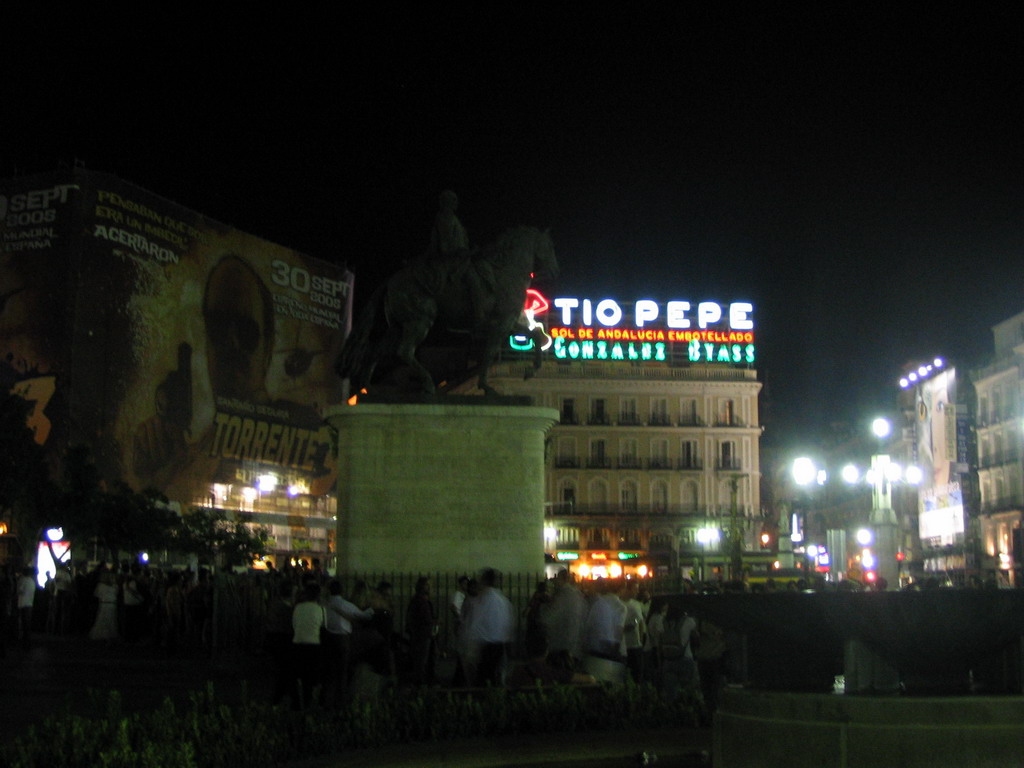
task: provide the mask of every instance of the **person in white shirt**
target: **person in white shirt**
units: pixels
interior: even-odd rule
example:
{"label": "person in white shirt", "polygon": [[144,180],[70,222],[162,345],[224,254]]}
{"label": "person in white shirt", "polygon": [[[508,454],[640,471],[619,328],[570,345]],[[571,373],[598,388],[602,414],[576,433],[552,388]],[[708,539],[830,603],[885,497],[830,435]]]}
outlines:
{"label": "person in white shirt", "polygon": [[584,646],[587,653],[593,656],[617,662],[623,662],[625,655],[624,631],[627,609],[615,590],[616,586],[614,582],[602,580],[599,587],[603,592],[593,601],[587,616],[584,632]]}
{"label": "person in white shirt", "polygon": [[620,593],[620,598],[626,606],[626,613],[623,636],[628,666],[635,682],[640,682],[643,678],[643,645],[646,635],[646,625],[643,613],[643,604],[638,600],[639,588],[638,582],[634,580],[626,580]]}
{"label": "person in white shirt", "polygon": [[352,658],[352,639],[354,628],[353,622],[370,621],[374,613],[372,608],[360,609],[354,604],[341,596],[341,586],[339,581],[333,579],[328,585],[328,598],[325,605],[326,613],[325,633],[323,635],[323,654],[325,665],[325,679],[323,693],[323,702],[325,707],[337,707],[341,706],[348,683]]}
{"label": "person in white shirt", "polygon": [[571,576],[565,568],[556,575],[552,601],[542,610],[542,619],[549,648],[548,661],[554,666],[577,671],[583,658],[583,631],[588,609],[586,598],[571,580]]}
{"label": "person in white shirt", "polygon": [[315,583],[309,583],[304,588],[292,614],[293,635],[292,640],[295,691],[293,693],[293,704],[296,708],[309,706],[312,701],[313,688],[318,684],[318,675],[321,658],[321,629],[326,626],[326,613],[324,607],[319,603],[320,587]]}
{"label": "person in white shirt", "polygon": [[481,573],[479,594],[467,600],[464,606],[465,618],[462,626],[469,663],[475,668],[475,684],[481,686],[489,683],[496,686],[503,686],[508,644],[514,639],[515,623],[515,613],[512,604],[497,586],[498,574],[492,569],[486,569]]}

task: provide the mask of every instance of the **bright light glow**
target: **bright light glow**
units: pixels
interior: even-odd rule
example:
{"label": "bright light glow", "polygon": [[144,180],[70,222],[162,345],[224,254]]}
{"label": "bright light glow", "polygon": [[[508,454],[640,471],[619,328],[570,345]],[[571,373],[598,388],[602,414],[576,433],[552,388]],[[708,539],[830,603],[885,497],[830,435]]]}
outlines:
{"label": "bright light glow", "polygon": [[637,569],[637,574],[642,578],[646,578],[649,573],[649,568],[645,565],[640,565]]}
{"label": "bright light glow", "polygon": [[855,533],[856,541],[863,547],[870,546],[873,542],[873,534],[870,529],[862,528]]}
{"label": "bright light glow", "polygon": [[933,361],[933,365],[937,368],[942,368],[945,364],[943,359],[938,357]]}
{"label": "bright light glow", "polygon": [[608,568],[611,578],[618,578],[622,576],[623,570],[620,564],[612,562]]}
{"label": "bright light glow", "polygon": [[304,492],[304,490],[302,486],[295,484],[293,484],[288,486],[287,492],[290,497],[294,497]]}
{"label": "bright light glow", "polygon": [[900,465],[894,462],[890,462],[885,467],[885,475],[887,480],[892,483],[899,482],[902,477],[902,469]]}
{"label": "bright light glow", "polygon": [[580,576],[586,579],[590,577],[591,571],[590,567],[586,564],[581,564],[578,569]]}
{"label": "bright light glow", "polygon": [[608,578],[608,570],[606,566],[594,566],[591,570],[591,579],[599,579]]}
{"label": "bright light glow", "polygon": [[912,485],[919,485],[923,479],[923,474],[921,469],[915,465],[911,465],[906,468],[905,477],[906,482]]}
{"label": "bright light glow", "polygon": [[875,436],[879,438],[885,438],[889,436],[891,432],[891,424],[888,419],[878,417],[872,423],[872,431]]}
{"label": "bright light glow", "polygon": [[772,569],[777,570],[781,568],[781,561],[777,560],[775,560],[772,564]]}
{"label": "bright light glow", "polygon": [[819,486],[823,486],[826,484],[828,476],[826,470],[822,469],[817,471],[816,477],[816,481]]}
{"label": "bright light glow", "polygon": [[841,473],[842,479],[849,484],[857,484],[861,479],[860,471],[854,464],[847,464],[842,468]]}
{"label": "bright light glow", "polygon": [[46,536],[49,541],[53,542],[62,541],[64,534],[62,528],[58,527],[47,529]]}
{"label": "bright light glow", "polygon": [[910,372],[912,373],[908,374],[908,379],[912,382],[916,382],[918,378],[916,373]]}
{"label": "bright light glow", "polygon": [[806,553],[808,557],[813,559],[817,558],[819,553],[819,549],[817,545],[809,544],[806,549]]}
{"label": "bright light glow", "polygon": [[865,476],[866,482],[870,485],[874,486],[878,478],[878,474],[874,468],[870,468],[865,472]]}
{"label": "bright light glow", "polygon": [[794,460],[792,471],[792,475],[795,482],[799,485],[803,486],[811,484],[815,479],[817,475],[817,469],[812,460],[806,457],[801,457]]}
{"label": "bright light glow", "polygon": [[905,390],[910,384],[909,378],[903,377],[899,381],[899,386]]}
{"label": "bright light glow", "polygon": [[547,541],[554,541],[557,537],[557,529],[549,526],[544,528],[544,539]]}
{"label": "bright light glow", "polygon": [[705,528],[698,529],[696,536],[699,543],[705,545],[719,541],[721,536],[719,529],[705,527]]}
{"label": "bright light glow", "polygon": [[139,555],[139,561],[144,564],[149,563],[149,556],[147,552],[141,552]]}
{"label": "bright light glow", "polygon": [[276,488],[278,480],[276,476],[272,474],[266,474],[259,476],[257,488],[263,492],[268,492],[272,491]]}
{"label": "bright light glow", "polygon": [[875,568],[877,564],[877,560],[873,553],[870,550],[866,549],[862,553],[861,562],[864,568],[870,570]]}
{"label": "bright light glow", "polygon": [[252,502],[256,499],[258,495],[258,491],[254,488],[248,487],[242,488],[242,494],[246,501]]}

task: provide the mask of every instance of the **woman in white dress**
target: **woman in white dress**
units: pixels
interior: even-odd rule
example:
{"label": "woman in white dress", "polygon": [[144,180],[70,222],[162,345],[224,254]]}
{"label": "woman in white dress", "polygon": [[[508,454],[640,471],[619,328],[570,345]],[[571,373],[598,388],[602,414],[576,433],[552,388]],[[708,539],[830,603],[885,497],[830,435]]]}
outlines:
{"label": "woman in white dress", "polygon": [[89,638],[93,640],[113,640],[118,638],[117,611],[117,603],[118,589],[115,582],[114,574],[109,571],[104,571],[94,593],[98,601],[98,608],[95,621],[89,633]]}

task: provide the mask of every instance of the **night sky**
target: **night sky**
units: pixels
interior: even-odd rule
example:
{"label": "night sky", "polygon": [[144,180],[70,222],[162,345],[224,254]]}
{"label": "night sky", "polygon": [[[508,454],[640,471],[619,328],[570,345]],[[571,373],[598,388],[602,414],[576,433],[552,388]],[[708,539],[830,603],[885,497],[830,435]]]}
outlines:
{"label": "night sky", "polygon": [[75,162],[110,172],[218,220],[324,259],[344,262],[356,273],[358,301],[397,265],[425,249],[439,190],[454,189],[473,245],[484,244],[510,225],[550,226],[563,273],[551,291],[562,295],[755,302],[766,439],[807,443],[829,421],[866,421],[881,408],[893,408],[901,366],[941,354],[972,366],[991,353],[991,325],[1024,309],[1024,122],[1020,18],[988,6],[866,11],[861,4],[637,4],[608,11],[561,3],[502,11],[489,4],[383,4],[241,16],[106,15],[45,9],[4,23],[0,85],[0,176],[46,171]]}

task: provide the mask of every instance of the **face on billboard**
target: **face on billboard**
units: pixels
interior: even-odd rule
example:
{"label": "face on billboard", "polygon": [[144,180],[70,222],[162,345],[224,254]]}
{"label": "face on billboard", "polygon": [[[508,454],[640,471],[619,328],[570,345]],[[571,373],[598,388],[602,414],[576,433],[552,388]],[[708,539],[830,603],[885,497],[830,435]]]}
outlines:
{"label": "face on billboard", "polygon": [[203,312],[207,342],[207,363],[211,386],[215,394],[255,402],[267,401],[266,380],[274,344],[273,306],[271,296],[266,286],[249,264],[236,255],[229,255],[222,258],[209,275],[204,296]]}

